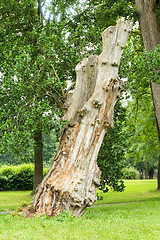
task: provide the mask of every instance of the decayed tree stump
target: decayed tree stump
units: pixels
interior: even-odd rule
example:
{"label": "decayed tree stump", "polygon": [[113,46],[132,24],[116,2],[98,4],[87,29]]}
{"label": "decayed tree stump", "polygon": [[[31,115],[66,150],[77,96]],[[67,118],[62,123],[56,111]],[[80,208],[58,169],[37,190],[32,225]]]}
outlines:
{"label": "decayed tree stump", "polygon": [[120,20],[116,26],[107,28],[102,34],[103,44],[103,50],[99,57],[94,55],[82,60],[76,67],[77,77],[75,89],[73,95],[69,97],[65,105],[65,114],[64,119],[68,119],[69,123],[64,130],[62,134],[58,150],[51,167],[48,173],[37,190],[32,200],[32,207],[39,213],[45,213],[48,215],[55,215],[64,210],[72,212],[74,216],[79,216],[84,212],[85,208],[92,205],[96,200],[96,188],[99,186],[101,173],[97,165],[96,159],[105,133],[113,124],[113,115],[114,105],[118,95],[121,90],[121,82],[118,77],[118,69],[122,52],[127,41],[131,28],[131,23]]}

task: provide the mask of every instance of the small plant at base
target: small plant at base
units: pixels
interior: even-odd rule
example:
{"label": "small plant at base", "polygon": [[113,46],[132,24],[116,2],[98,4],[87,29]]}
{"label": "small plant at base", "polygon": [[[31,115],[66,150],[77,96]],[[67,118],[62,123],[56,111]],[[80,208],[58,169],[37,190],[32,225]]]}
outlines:
{"label": "small plant at base", "polygon": [[72,222],[75,217],[71,214],[71,213],[67,211],[63,211],[63,212],[58,214],[56,218],[56,220],[61,222],[65,221],[69,221],[70,222],[71,220]]}
{"label": "small plant at base", "polygon": [[97,201],[103,201],[103,196],[102,195],[100,196],[97,192],[96,197],[97,195]]}
{"label": "small plant at base", "polygon": [[24,201],[21,206],[24,207],[28,206],[26,205],[28,204]]}

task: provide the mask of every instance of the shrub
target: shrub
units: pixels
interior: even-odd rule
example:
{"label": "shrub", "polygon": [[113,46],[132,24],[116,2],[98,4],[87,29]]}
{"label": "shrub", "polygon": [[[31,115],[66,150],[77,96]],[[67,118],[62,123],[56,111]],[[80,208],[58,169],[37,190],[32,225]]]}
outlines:
{"label": "shrub", "polygon": [[[20,164],[22,165],[12,166],[2,166],[0,169],[0,191],[5,190],[32,190],[33,188],[34,170],[34,165],[32,164]],[[49,169],[44,169],[44,174],[45,176],[48,170]]]}
{"label": "shrub", "polygon": [[7,190],[8,180],[8,178],[6,176],[0,175],[0,191],[5,190]]}
{"label": "shrub", "polygon": [[136,179],[137,175],[137,170],[136,172],[135,168],[131,167],[127,168],[123,168],[122,171],[123,175],[122,178],[125,179]]}

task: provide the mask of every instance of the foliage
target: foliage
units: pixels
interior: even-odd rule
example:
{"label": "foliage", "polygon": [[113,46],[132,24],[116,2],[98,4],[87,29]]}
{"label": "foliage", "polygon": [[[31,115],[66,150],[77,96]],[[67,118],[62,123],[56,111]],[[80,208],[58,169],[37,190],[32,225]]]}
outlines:
{"label": "foliage", "polygon": [[125,121],[125,109],[126,108],[122,107],[120,100],[116,104],[114,114],[114,127],[107,132],[101,147],[98,157],[98,164],[102,172],[101,179],[101,185],[100,190],[101,188],[104,192],[109,190],[109,186],[110,187],[115,191],[123,191],[124,189],[124,184],[122,180],[118,180],[122,178],[122,167],[123,169],[125,163],[124,159],[124,155],[127,147],[127,134],[124,130],[123,132],[123,128]]}
{"label": "foliage", "polygon": [[137,169],[140,173],[142,178],[143,178],[144,171],[149,173],[151,171],[157,168],[157,167],[159,148],[157,132],[152,101],[150,95],[145,95],[147,96],[143,96],[143,101],[138,101],[138,106],[137,104],[133,99],[128,106],[128,114],[126,131],[130,132],[129,145],[129,147],[126,156],[127,161],[133,166],[137,168]]}
{"label": "foliage", "polygon": [[44,134],[43,137],[44,141],[43,139],[44,144],[43,149],[43,156],[44,166],[49,168],[51,165],[52,160],[57,150],[59,143],[58,144],[57,134],[56,134],[54,129],[50,131],[50,134]]}
{"label": "foliage", "polygon": [[137,170],[136,172],[135,168],[131,167],[127,168],[128,167],[122,169],[122,175],[123,173],[122,178],[125,179],[136,179],[137,177]]}
{"label": "foliage", "polygon": [[[33,141],[30,141],[30,147],[29,147],[23,152],[17,155],[15,155],[12,153],[0,154],[0,164],[3,165],[16,165],[24,163],[32,163],[34,162],[33,153],[33,145],[34,147]],[[44,165],[45,167],[49,167],[53,158],[54,154],[55,155],[58,145],[58,143],[57,134],[56,134],[54,129],[52,130],[51,130],[49,134],[43,134],[43,159]]]}
{"label": "foliage", "polygon": [[[62,86],[66,86],[65,81],[58,81],[55,75],[56,73],[54,66],[60,52],[55,52],[54,45],[57,41],[57,35],[53,36],[54,30],[52,25],[42,25],[42,21],[38,16],[35,7],[36,2],[31,0],[28,4],[26,0],[22,6],[16,1],[8,1],[7,4],[2,1],[1,5],[3,16],[2,14],[3,20],[1,24],[2,34],[1,53],[1,62],[0,69],[1,73],[0,90],[0,100],[3,107],[0,108],[1,112],[0,116],[1,122],[1,146],[3,146],[2,151],[4,152],[9,149],[14,152],[17,153],[24,151],[29,145],[29,141],[30,137],[33,137],[38,128],[43,128],[44,131],[53,128],[53,118],[54,114],[61,116],[60,108],[62,99]],[[65,74],[65,69],[57,63],[57,66],[63,68]],[[24,24],[24,19],[29,19],[27,20]],[[63,74],[60,78],[64,78]],[[13,26],[9,23],[12,22]]]}
{"label": "foliage", "polygon": [[[93,52],[99,55],[101,49],[100,40],[102,31],[107,27],[111,25],[115,25],[117,20],[121,16],[135,18],[135,10],[133,2],[128,0],[108,1],[91,0],[81,1],[69,0],[71,1],[62,1],[58,0],[48,3],[44,0],[40,1],[30,0],[28,1],[24,0],[20,2],[15,0],[6,1],[2,0],[0,5],[2,22],[0,26],[1,38],[0,52],[1,50],[0,63],[1,80],[0,83],[0,100],[1,104],[0,111],[0,150],[3,155],[9,152],[19,154],[23,153],[30,148],[31,139],[36,142],[35,135],[39,130],[46,134],[52,129],[57,127],[56,123],[61,117],[63,113],[63,103],[67,93],[67,81],[75,82],[75,65],[85,56]],[[32,146],[36,146],[35,142]],[[42,147],[41,143],[38,144]]]}
{"label": "foliage", "polygon": [[143,97],[144,94],[151,93],[149,92],[150,84],[150,80],[159,84],[160,82],[160,72],[159,68],[160,62],[160,45],[157,45],[153,50],[149,52],[145,51],[140,54],[139,53],[137,57],[137,53],[131,50],[130,55],[131,63],[130,61],[130,66],[128,66],[128,72],[126,72],[129,81],[128,82],[128,87],[131,92],[133,97],[139,98],[139,99]]}
{"label": "foliage", "polygon": [[22,165],[24,166],[20,166],[12,167],[14,166],[5,167],[5,166],[0,169],[0,174],[1,178],[6,178],[6,182],[0,181],[1,187],[0,185],[0,190],[28,190],[32,189],[33,183],[33,167],[32,165],[28,166]]}
{"label": "foliage", "polygon": [[16,165],[24,163],[28,163],[33,162],[33,150],[32,148],[28,148],[28,151],[23,152],[20,154],[18,156],[11,153],[10,154],[8,153],[4,154],[0,154],[0,165]]}
{"label": "foliage", "polygon": [[[32,190],[33,186],[34,170],[34,165],[32,164],[21,164],[23,165],[13,166],[2,166],[0,169],[0,190]],[[45,176],[48,170],[49,169],[44,169],[44,174]]]}
{"label": "foliage", "polygon": [[159,68],[160,62],[159,45],[152,51],[146,52],[142,46],[142,41],[139,34],[139,30],[135,30],[131,37],[127,47],[124,51],[123,55],[120,69],[120,73],[121,77],[129,78],[126,82],[126,98],[130,97],[129,98],[127,109],[127,114],[126,123],[127,127],[124,129],[130,134],[129,141],[129,148],[126,157],[128,163],[137,168],[143,178],[144,172],[151,176],[157,167],[159,148],[157,132],[156,123],[154,114],[154,110],[150,86],[150,82],[151,80],[158,83],[160,82]]}
{"label": "foliage", "polygon": [[135,100],[143,102],[143,97],[146,95],[151,95],[150,86],[150,81],[157,82],[155,83],[160,83],[160,73],[159,69],[160,61],[160,45],[157,45],[153,50],[149,52],[145,51],[143,45],[139,30],[135,29],[131,35],[130,40],[128,43],[128,45],[125,49],[121,60],[120,71],[120,77],[125,78],[129,79],[128,80],[125,85],[127,92],[131,95],[133,100]]}
{"label": "foliage", "polygon": [[38,6],[35,0],[25,1],[21,4],[15,0],[11,0],[7,1],[3,0],[0,5],[2,21],[0,27],[2,39],[0,47],[1,53],[0,70],[1,74],[0,89],[0,98],[3,108],[0,108],[1,132],[1,144],[2,152],[11,151],[16,153],[24,151],[29,144],[29,140],[39,128],[47,132],[54,127],[52,124],[52,119],[55,114],[61,117],[63,99],[68,80],[75,81],[75,66],[82,58],[90,53],[90,50],[99,53],[101,48],[99,45],[102,31],[107,27],[115,24],[120,15],[133,17],[134,13],[131,1],[89,1],[81,2],[73,0],[67,1],[55,1],[50,4],[45,1],[38,1]]}

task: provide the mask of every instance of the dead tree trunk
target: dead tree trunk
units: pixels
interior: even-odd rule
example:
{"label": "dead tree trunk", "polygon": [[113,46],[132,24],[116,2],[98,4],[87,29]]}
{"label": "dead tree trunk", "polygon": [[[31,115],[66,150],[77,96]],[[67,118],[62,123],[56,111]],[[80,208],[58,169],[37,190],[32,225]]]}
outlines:
{"label": "dead tree trunk", "polygon": [[36,212],[41,213],[45,213],[48,215],[55,215],[64,210],[71,211],[75,216],[79,216],[84,212],[85,208],[92,205],[96,200],[96,189],[100,182],[100,177],[101,173],[96,162],[97,156],[106,131],[113,125],[113,111],[117,96],[121,90],[121,82],[118,77],[118,69],[122,52],[127,41],[131,28],[131,23],[120,20],[116,26],[110,27],[104,31],[102,35],[103,41],[103,50],[100,56],[91,56],[82,60],[76,67],[77,77],[75,89],[73,95],[70,97],[65,105],[66,111],[64,118],[69,120],[69,123],[64,130],[61,136],[60,144],[58,150],[51,167],[48,173],[38,188],[32,201],[32,205]]}

